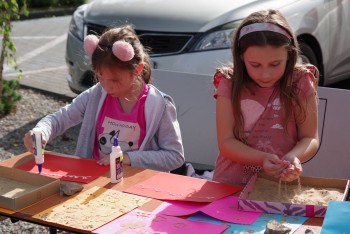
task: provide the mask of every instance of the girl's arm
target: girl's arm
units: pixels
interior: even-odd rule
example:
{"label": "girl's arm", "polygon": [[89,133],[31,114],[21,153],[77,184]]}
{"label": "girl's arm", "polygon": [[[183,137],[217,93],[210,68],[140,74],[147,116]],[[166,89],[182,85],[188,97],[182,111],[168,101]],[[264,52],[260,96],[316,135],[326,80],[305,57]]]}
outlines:
{"label": "girl's arm", "polygon": [[[300,162],[305,162],[311,159],[316,153],[319,146],[318,127],[318,114],[317,99],[316,95],[310,95],[302,104],[306,111],[306,118],[304,122],[298,124],[298,138],[299,140],[293,149],[288,152],[284,157],[284,159],[291,162],[291,166],[289,169],[285,170],[281,177],[284,180],[291,181],[297,178],[302,172],[302,167]],[[298,111],[295,112],[296,116],[298,116]]]}
{"label": "girl's arm", "polygon": [[241,164],[253,165],[262,166],[267,174],[274,176],[279,176],[280,174],[287,165],[286,162],[284,162],[276,155],[260,151],[248,146],[235,138],[233,131],[234,124],[235,124],[233,116],[233,110],[231,102],[229,98],[222,96],[218,96],[216,104],[216,116],[217,136],[218,146],[221,154],[225,157],[231,160]]}
{"label": "girl's arm", "polygon": [[[46,145],[50,141],[62,134],[69,128],[76,125],[80,123],[84,114],[86,103],[88,99],[87,94],[88,96],[89,89],[83,93],[79,95],[74,99],[73,99],[72,103],[66,105],[66,106],[62,107],[57,111],[53,113],[49,114],[44,117],[36,124],[35,128],[42,132],[43,144]],[[32,130],[29,130],[24,136],[23,140],[26,148],[29,152],[33,153],[34,151],[33,149]]]}
{"label": "girl's arm", "polygon": [[179,124],[177,118],[177,114],[175,104],[167,98],[165,98],[166,105],[160,121],[158,126],[154,127],[158,129],[155,134],[151,140],[148,147],[144,150],[125,152],[126,154],[123,162],[127,165],[130,165],[134,167],[139,167],[162,171],[171,171],[176,169],[183,165],[185,161],[181,133]]}

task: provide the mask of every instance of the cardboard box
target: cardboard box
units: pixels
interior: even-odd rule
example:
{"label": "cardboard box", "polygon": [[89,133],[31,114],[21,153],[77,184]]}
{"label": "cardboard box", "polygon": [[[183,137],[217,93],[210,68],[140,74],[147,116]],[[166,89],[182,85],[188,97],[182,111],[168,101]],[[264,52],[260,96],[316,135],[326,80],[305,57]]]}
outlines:
{"label": "cardboard box", "polygon": [[[255,183],[258,178],[262,178],[277,182],[278,184],[278,179],[272,178],[263,174],[255,174],[249,181],[241,193],[239,197],[238,204],[240,210],[261,212],[297,216],[320,217],[324,217],[326,212],[327,206],[317,205],[313,205],[295,204],[280,202],[270,201],[248,200],[249,193],[253,191]],[[333,188],[342,190],[344,192],[342,200],[346,199],[349,189],[349,180],[311,177],[300,177],[301,186],[308,186],[318,188]],[[297,180],[287,183],[298,184]],[[283,191],[283,182],[281,188]]]}
{"label": "cardboard box", "polygon": [[49,177],[24,171],[17,169],[0,166],[0,207],[10,210],[16,211],[32,204],[59,192],[60,186],[60,180]]}

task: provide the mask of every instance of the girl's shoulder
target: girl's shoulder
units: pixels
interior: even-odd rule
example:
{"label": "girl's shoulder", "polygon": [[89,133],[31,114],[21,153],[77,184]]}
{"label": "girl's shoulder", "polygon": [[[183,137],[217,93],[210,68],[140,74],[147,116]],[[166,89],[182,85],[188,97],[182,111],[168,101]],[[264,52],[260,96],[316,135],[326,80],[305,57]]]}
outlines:
{"label": "girl's shoulder", "polygon": [[162,91],[152,84],[147,84],[149,88],[149,91],[147,97],[148,97],[147,100],[150,99],[154,100],[153,101],[169,103],[168,102],[174,103],[174,101],[172,97],[168,94]]}
{"label": "girl's shoulder", "polygon": [[213,83],[216,89],[217,89],[219,85],[221,80],[224,79],[232,80],[233,74],[233,67],[232,65],[228,65],[223,67],[217,68],[213,78]]}
{"label": "girl's shoulder", "polygon": [[315,66],[311,64],[299,64],[294,68],[293,77],[294,82],[300,83],[307,82],[311,82],[315,89],[316,87],[317,89],[319,77],[319,71],[316,66]]}
{"label": "girl's shoulder", "polygon": [[213,97],[216,99],[219,95],[222,96],[230,97],[231,95],[231,89],[233,77],[233,66],[228,65],[228,66],[217,68],[213,78],[214,92]]}

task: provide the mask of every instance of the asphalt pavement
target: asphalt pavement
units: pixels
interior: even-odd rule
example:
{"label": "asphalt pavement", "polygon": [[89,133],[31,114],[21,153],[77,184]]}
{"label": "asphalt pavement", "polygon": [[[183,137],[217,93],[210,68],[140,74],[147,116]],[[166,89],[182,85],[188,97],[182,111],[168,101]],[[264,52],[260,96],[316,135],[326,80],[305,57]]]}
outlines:
{"label": "asphalt pavement", "polygon": [[[72,16],[60,16],[47,18],[31,19],[13,22],[11,37],[16,47],[16,51],[15,55],[19,68],[23,77],[19,80],[22,86],[33,88],[68,98],[72,98],[77,95],[70,90],[66,79],[68,72],[65,62],[65,51],[68,28]],[[12,65],[5,64],[3,74],[5,80],[18,79],[19,72],[14,69]]]}

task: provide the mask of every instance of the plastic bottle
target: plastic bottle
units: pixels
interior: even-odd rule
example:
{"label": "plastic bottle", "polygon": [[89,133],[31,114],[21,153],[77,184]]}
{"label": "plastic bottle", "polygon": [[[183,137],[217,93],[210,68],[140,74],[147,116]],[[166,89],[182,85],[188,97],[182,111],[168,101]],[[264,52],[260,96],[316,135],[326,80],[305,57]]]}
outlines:
{"label": "plastic bottle", "polygon": [[120,182],[123,178],[123,153],[119,145],[118,146],[118,141],[117,136],[114,136],[112,150],[110,154],[110,175],[111,183],[116,183]]}
{"label": "plastic bottle", "polygon": [[44,157],[43,152],[44,152],[42,140],[42,134],[40,130],[34,129],[33,130],[33,138],[35,153],[34,151],[35,161],[38,167],[39,174],[41,174],[42,168],[42,166],[44,162]]}

